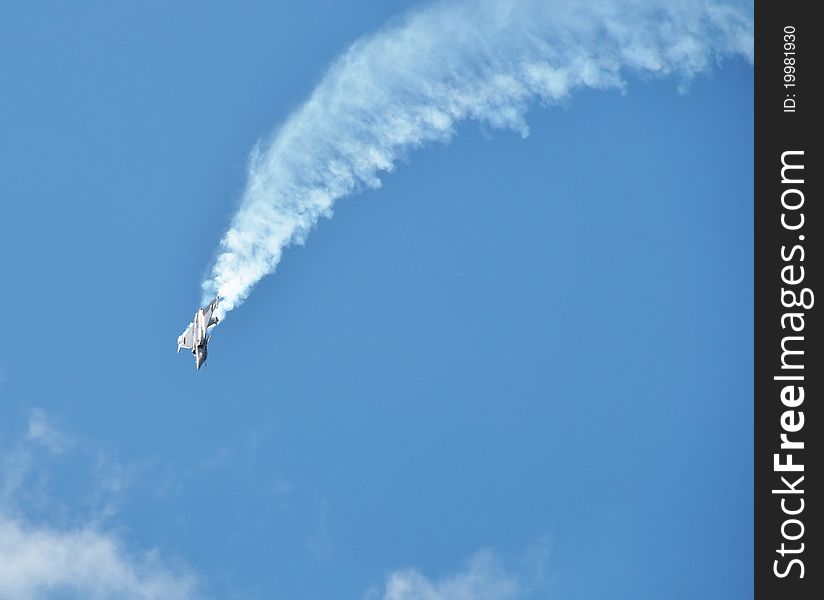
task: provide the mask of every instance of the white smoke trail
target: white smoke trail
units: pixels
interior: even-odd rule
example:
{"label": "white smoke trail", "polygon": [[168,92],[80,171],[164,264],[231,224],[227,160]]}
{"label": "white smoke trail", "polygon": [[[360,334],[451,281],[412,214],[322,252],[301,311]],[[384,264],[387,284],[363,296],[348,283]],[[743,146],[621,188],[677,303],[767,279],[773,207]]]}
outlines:
{"label": "white smoke trail", "polygon": [[352,45],[331,67],[304,104],[270,138],[253,151],[241,205],[221,243],[221,251],[203,288],[205,297],[222,296],[221,312],[229,311],[245,299],[256,282],[276,268],[286,245],[303,242],[320,216],[331,216],[335,201],[364,187],[379,188],[381,172],[391,171],[398,158],[411,149],[433,141],[448,141],[460,120],[475,119],[493,127],[510,128],[527,135],[524,113],[532,101],[551,105],[578,88],[623,88],[625,73],[677,76],[684,83],[726,56],[741,55],[753,61],[753,10],[750,2],[618,0],[459,0],[434,4]]}

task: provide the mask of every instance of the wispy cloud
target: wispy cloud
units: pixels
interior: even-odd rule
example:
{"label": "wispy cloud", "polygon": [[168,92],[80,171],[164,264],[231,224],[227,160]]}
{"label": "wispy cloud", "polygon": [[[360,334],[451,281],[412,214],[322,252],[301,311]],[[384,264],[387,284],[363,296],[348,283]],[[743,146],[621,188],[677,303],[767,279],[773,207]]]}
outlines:
{"label": "wispy cloud", "polygon": [[[53,514],[70,512],[78,516],[98,517],[115,514],[119,500],[137,474],[148,467],[137,463],[124,464],[117,460],[112,450],[100,444],[70,435],[62,428],[54,417],[41,408],[33,408],[29,412],[22,434],[5,438],[0,449],[0,510],[13,511],[25,506],[27,513]],[[74,476],[67,479],[63,474],[70,470]]]}
{"label": "wispy cloud", "polygon": [[[57,597],[148,600],[172,598],[189,599],[199,597],[198,579],[187,568],[165,564],[155,549],[142,552],[129,551],[121,538],[104,527],[103,523],[116,512],[113,508],[128,476],[127,469],[111,459],[98,447],[80,442],[60,429],[43,409],[35,409],[30,412],[25,433],[0,450],[0,598],[35,600]],[[55,484],[53,475],[70,463],[82,466],[77,472],[89,471],[88,476],[71,482],[70,489]]]}
{"label": "wispy cloud", "polygon": [[489,549],[477,552],[466,563],[463,569],[456,573],[439,578],[429,578],[413,568],[395,571],[388,576],[382,590],[374,589],[366,596],[370,600],[522,600],[533,597],[543,582],[545,552],[541,552],[540,565],[531,560],[527,564],[528,569],[513,570],[507,569],[503,562]]}
{"label": "wispy cloud", "polygon": [[661,0],[459,0],[433,4],[374,34],[356,42],[336,60],[306,101],[280,128],[253,151],[241,205],[221,243],[221,250],[203,287],[206,298],[218,293],[224,298],[220,311],[228,311],[243,301],[257,281],[276,268],[286,245],[303,242],[321,216],[331,216],[334,202],[363,188],[379,188],[382,174],[393,170],[398,159],[419,146],[451,139],[460,121],[475,120],[489,126],[529,133],[524,115],[531,103],[554,104],[581,88],[624,88],[626,75],[676,76],[682,84],[725,58],[738,55],[753,60],[753,5],[748,1],[683,0],[676,2]]}
{"label": "wispy cloud", "polygon": [[31,411],[28,424],[27,439],[43,446],[55,453],[61,453],[71,445],[71,441],[68,436],[63,433],[53,426],[46,414],[42,409],[36,408]]}
{"label": "wispy cloud", "polygon": [[185,600],[199,597],[196,578],[184,570],[171,569],[160,562],[155,553],[149,553],[138,556],[128,552],[114,535],[88,527],[62,530],[43,526],[36,527],[0,514],[0,598],[13,598],[19,600],[35,600],[58,597],[73,597],[94,599],[157,600],[176,599]]}

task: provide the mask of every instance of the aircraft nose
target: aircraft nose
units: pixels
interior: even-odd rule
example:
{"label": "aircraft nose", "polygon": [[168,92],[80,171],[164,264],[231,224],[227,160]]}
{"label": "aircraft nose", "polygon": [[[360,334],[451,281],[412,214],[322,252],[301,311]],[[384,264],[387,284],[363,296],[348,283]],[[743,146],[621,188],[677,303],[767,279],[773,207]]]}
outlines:
{"label": "aircraft nose", "polygon": [[196,353],[196,365],[198,371],[206,360],[207,354],[205,347],[202,350]]}

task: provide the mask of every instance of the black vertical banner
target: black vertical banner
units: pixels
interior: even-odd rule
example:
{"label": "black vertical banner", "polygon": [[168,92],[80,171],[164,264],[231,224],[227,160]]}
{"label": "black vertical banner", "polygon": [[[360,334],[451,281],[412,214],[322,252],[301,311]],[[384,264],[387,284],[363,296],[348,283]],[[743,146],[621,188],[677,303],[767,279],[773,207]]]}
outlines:
{"label": "black vertical banner", "polygon": [[755,270],[755,554],[754,558],[755,598],[788,600],[822,598],[812,591],[824,589],[824,536],[821,531],[822,449],[824,442],[824,365],[820,352],[822,337],[819,303],[824,303],[824,291],[819,284],[823,267],[820,236],[824,235],[821,184],[824,173],[815,124],[823,107],[819,78],[824,61],[821,24],[812,16],[817,2],[763,0],[755,4]]}

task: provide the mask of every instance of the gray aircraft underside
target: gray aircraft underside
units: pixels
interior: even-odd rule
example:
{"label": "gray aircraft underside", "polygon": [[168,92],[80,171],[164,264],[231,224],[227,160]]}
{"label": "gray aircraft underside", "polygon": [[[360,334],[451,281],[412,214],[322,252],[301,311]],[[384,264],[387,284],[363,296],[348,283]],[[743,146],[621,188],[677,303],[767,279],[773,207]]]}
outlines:
{"label": "gray aircraft underside", "polygon": [[209,328],[218,323],[219,319],[214,314],[218,306],[219,298],[215,297],[206,307],[201,308],[196,312],[193,320],[178,338],[178,354],[182,348],[190,349],[194,355],[197,371],[203,365],[207,357],[207,346],[211,336],[207,333]]}

